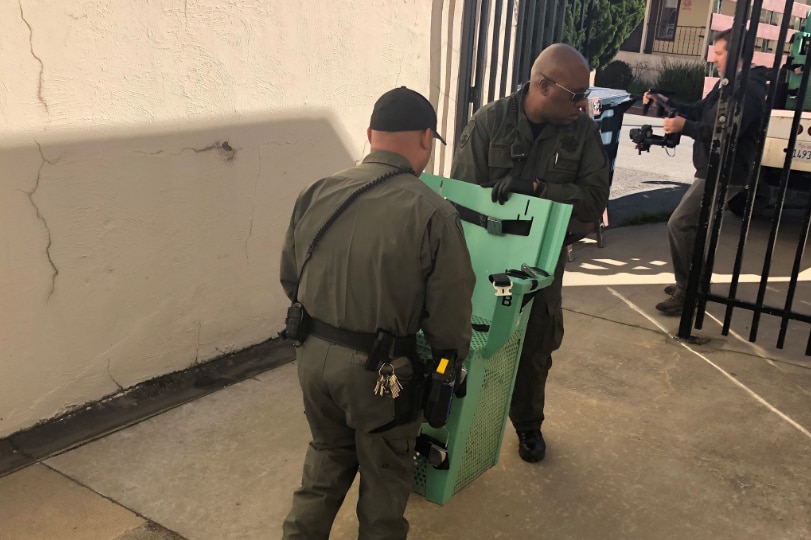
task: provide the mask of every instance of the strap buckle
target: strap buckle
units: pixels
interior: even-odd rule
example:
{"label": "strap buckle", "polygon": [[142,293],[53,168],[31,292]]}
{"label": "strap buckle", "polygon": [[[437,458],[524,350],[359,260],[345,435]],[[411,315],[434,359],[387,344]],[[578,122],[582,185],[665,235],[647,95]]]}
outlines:
{"label": "strap buckle", "polygon": [[498,236],[504,236],[503,225],[502,220],[488,216],[486,216],[486,222],[482,225],[487,231],[490,234]]}
{"label": "strap buckle", "polygon": [[495,274],[490,276],[490,279],[496,291],[496,296],[501,297],[512,296],[511,291],[513,284],[512,282],[506,274],[502,273],[503,274]]}

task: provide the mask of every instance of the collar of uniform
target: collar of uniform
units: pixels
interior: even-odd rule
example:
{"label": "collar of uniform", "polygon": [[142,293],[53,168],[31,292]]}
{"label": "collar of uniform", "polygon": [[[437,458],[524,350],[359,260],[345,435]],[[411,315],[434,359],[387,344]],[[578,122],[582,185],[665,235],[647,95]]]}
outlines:
{"label": "collar of uniform", "polygon": [[389,165],[398,168],[412,168],[411,163],[403,156],[397,153],[385,150],[373,150],[363,159],[363,163],[376,163]]}

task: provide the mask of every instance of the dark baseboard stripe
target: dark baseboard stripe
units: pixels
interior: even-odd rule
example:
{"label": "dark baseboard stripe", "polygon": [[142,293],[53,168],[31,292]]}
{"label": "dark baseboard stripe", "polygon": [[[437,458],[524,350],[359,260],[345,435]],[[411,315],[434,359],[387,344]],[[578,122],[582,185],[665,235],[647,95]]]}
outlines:
{"label": "dark baseboard stripe", "polygon": [[272,339],[243,350],[186,369],[149,380],[95,402],[83,405],[65,414],[42,422],[33,427],[13,434],[0,440],[0,477],[39,461],[67,451],[142,421],[165,411],[292,361],[295,355],[291,341]]}

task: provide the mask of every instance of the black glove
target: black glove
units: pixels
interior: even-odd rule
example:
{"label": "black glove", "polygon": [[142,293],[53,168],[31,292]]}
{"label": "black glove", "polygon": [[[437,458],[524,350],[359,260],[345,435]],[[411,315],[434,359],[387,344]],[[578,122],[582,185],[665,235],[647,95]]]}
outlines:
{"label": "black glove", "polygon": [[532,181],[528,182],[513,178],[512,176],[508,175],[496,181],[492,188],[491,201],[504,204],[509,197],[509,193],[518,193],[528,195],[536,195],[534,184]]}

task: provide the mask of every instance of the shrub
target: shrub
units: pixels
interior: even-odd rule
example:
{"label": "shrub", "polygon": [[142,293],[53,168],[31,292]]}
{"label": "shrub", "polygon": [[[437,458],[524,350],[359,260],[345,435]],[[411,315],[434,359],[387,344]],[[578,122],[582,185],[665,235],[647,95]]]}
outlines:
{"label": "shrub", "polygon": [[[567,7],[563,41],[581,50],[589,61],[591,68],[598,69],[615,57],[622,43],[633,31],[643,19],[646,7],[646,0],[573,0]],[[584,28],[580,28],[581,16],[584,5],[587,9]],[[587,32],[589,36],[588,47],[585,46]]]}
{"label": "shrub", "polygon": [[702,97],[705,74],[705,66],[701,63],[686,61],[676,61],[665,58],[662,64],[660,74],[656,82],[658,88],[666,89],[674,92],[674,97],[681,101],[690,102],[698,100]]}
{"label": "shrub", "polygon": [[631,68],[626,62],[616,60],[609,63],[603,68],[597,70],[595,77],[595,85],[601,87],[627,90],[629,86],[633,81],[633,73]]}
{"label": "shrub", "polygon": [[655,86],[645,79],[635,78],[630,84],[627,89],[629,93],[635,96],[642,96],[646,92],[653,86]]}

